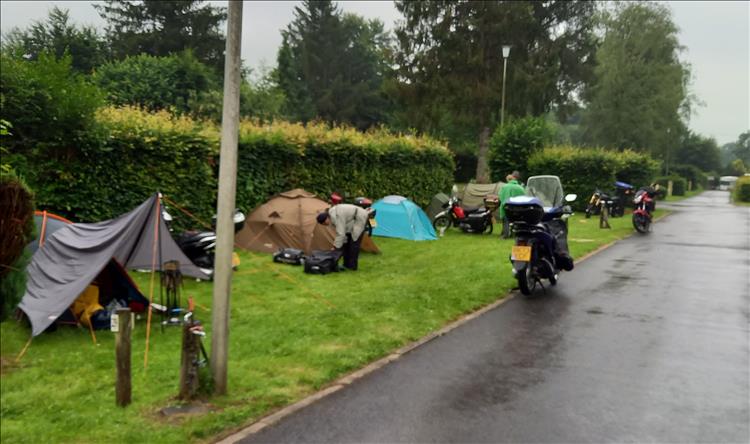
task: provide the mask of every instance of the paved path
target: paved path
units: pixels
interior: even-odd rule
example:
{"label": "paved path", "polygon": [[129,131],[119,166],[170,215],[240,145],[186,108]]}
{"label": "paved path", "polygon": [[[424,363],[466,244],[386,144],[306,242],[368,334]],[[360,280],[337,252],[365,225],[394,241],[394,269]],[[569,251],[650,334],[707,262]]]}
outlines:
{"label": "paved path", "polygon": [[242,441],[246,443],[265,442],[453,442],[578,443],[603,442],[749,442],[750,208],[729,206],[727,192],[708,192],[671,206],[676,212],[653,226],[653,233],[628,238],[564,274],[557,287],[533,298],[520,296],[410,353],[399,360]]}

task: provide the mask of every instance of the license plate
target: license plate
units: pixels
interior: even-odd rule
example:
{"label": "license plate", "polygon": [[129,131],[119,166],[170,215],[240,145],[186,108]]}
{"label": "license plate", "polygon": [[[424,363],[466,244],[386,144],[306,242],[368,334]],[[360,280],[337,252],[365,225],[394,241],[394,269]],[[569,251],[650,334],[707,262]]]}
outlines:
{"label": "license plate", "polygon": [[370,219],[370,224],[373,228],[377,227],[377,223],[375,219]]}
{"label": "license plate", "polygon": [[517,261],[524,261],[529,262],[531,258],[531,246],[513,246],[511,253],[511,259]]}

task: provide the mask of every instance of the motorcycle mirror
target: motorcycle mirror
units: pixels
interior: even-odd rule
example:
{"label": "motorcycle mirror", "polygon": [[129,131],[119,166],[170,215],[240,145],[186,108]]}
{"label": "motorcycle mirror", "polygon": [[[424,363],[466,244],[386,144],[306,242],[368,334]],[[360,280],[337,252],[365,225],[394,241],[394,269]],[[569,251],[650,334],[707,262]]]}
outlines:
{"label": "motorcycle mirror", "polygon": [[565,196],[564,200],[567,202],[571,202],[576,200],[577,196],[576,194],[569,194]]}

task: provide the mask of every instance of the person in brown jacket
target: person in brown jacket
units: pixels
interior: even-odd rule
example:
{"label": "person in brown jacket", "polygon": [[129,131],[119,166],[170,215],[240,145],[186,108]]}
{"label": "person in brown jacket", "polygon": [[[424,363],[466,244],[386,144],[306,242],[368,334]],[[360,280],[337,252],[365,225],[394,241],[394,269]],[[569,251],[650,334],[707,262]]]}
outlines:
{"label": "person in brown jacket", "polygon": [[353,270],[357,270],[358,266],[358,258],[363,235],[369,216],[367,210],[357,206],[349,204],[338,204],[317,215],[317,222],[324,225],[333,225],[336,232],[336,236],[334,240],[334,249],[341,251],[343,254],[345,269]]}

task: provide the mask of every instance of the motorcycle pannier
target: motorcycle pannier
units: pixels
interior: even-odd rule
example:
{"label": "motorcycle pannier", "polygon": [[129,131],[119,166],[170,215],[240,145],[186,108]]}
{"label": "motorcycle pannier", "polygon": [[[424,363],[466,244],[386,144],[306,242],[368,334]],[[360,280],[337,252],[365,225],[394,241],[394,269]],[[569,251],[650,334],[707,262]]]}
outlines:
{"label": "motorcycle pannier", "polygon": [[465,221],[473,230],[477,231],[481,231],[485,229],[487,224],[486,220],[487,212],[479,212],[477,213],[471,213],[466,217]]}
{"label": "motorcycle pannier", "polygon": [[544,209],[540,206],[534,203],[524,204],[511,204],[509,203],[505,205],[505,215],[510,222],[524,222],[530,224],[536,224],[540,222],[544,214]]}
{"label": "motorcycle pannier", "polygon": [[336,251],[313,251],[312,255],[304,257],[304,272],[311,274],[326,274],[338,271],[338,260],[340,256],[340,252]]}
{"label": "motorcycle pannier", "polygon": [[304,253],[301,249],[287,248],[283,248],[273,254],[273,261],[279,263],[283,263],[295,265],[302,265],[304,257]]}

